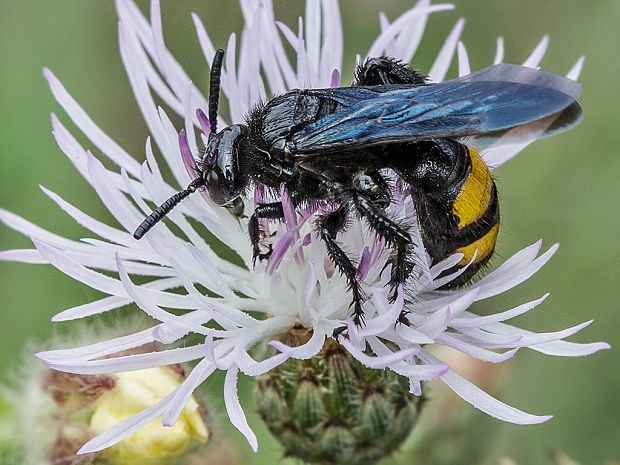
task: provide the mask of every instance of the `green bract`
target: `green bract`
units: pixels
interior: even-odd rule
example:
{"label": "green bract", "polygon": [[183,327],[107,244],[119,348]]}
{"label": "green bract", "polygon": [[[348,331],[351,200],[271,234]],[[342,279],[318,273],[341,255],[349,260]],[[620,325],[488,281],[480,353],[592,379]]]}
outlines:
{"label": "green bract", "polygon": [[[312,463],[354,465],[371,464],[395,451],[408,436],[416,422],[419,414],[420,400],[409,393],[409,380],[389,370],[375,370],[365,367],[349,355],[344,348],[333,339],[329,338],[318,355],[308,360],[291,359],[277,368],[257,379],[256,398],[259,413],[271,431],[283,445],[286,455],[296,457]],[[307,328],[295,327],[286,334],[284,342],[293,347],[305,343],[311,334]]]}

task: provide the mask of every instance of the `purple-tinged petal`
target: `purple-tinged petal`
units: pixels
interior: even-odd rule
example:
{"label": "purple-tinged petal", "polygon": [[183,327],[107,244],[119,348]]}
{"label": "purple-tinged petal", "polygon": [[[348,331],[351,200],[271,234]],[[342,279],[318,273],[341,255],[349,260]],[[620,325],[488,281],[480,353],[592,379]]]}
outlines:
{"label": "purple-tinged petal", "polygon": [[282,184],[280,190],[280,195],[281,195],[283,211],[286,224],[289,230],[293,229],[298,227],[297,219],[297,215],[291,198],[284,184]]}
{"label": "purple-tinged petal", "polygon": [[139,61],[145,72],[149,85],[165,104],[179,114],[182,114],[182,104],[179,99],[171,90],[161,77],[160,71],[156,70],[151,63],[159,61],[155,59],[155,51],[152,43],[153,35],[149,24],[141,13],[131,1],[125,0],[117,0],[117,9],[120,21],[124,24],[126,28],[140,38],[142,46],[136,49],[136,53],[139,57]]}
{"label": "purple-tinged petal", "polygon": [[[463,267],[454,272],[444,276],[436,278],[432,281],[431,289],[439,289],[444,285],[453,281],[458,277],[464,273],[475,261],[478,253],[478,249],[476,249],[472,257],[468,263]],[[443,261],[447,263],[453,261],[449,258]],[[442,268],[446,265],[442,263],[438,269]],[[461,254],[453,254],[456,255],[463,255]]]}
{"label": "purple-tinged petal", "polygon": [[245,436],[253,450],[256,452],[258,448],[258,444],[256,436],[249,426],[246,418],[238,398],[237,385],[238,369],[235,367],[227,371],[224,386],[224,399],[227,412],[232,424]]}
{"label": "purple-tinged petal", "polygon": [[[449,367],[443,364],[433,365],[416,365],[413,359],[409,361],[400,361],[392,364],[388,367],[398,374],[421,381],[435,379],[448,371]],[[368,337],[368,342],[372,350],[379,356],[390,356],[393,352],[377,337]],[[421,347],[417,346],[410,349],[415,350],[415,354],[420,353]]]}
{"label": "purple-tinged petal", "polygon": [[195,160],[191,152],[187,139],[186,134],[184,129],[180,130],[178,139],[179,143],[179,147],[182,159],[187,172],[191,179],[195,179],[200,176],[200,172],[198,168]]}
{"label": "purple-tinged petal", "polygon": [[405,362],[401,362],[389,366],[389,369],[400,375],[420,381],[427,381],[436,379],[448,372],[449,366],[441,364],[437,365],[424,364],[420,365],[412,364]]}
{"label": "purple-tinged petal", "polygon": [[[490,274],[478,282],[481,290],[478,300],[481,300],[496,295],[514,287],[528,279],[538,271],[551,258],[558,248],[558,244],[554,244],[547,251],[537,258],[523,267],[518,264],[512,265],[515,267],[510,274],[502,267],[515,256],[513,256],[496,270],[497,275]],[[491,278],[487,281],[483,282],[486,277]],[[500,275],[503,279],[500,282]]]}
{"label": "purple-tinged petal", "polygon": [[363,250],[357,269],[356,274],[359,281],[362,282],[365,278],[370,268],[371,256],[370,251],[367,246]]}
{"label": "purple-tinged petal", "polygon": [[337,68],[332,71],[332,72],[330,80],[330,87],[332,88],[336,88],[340,86],[340,73]]}
{"label": "purple-tinged petal", "polygon": [[552,341],[554,342],[545,343],[529,346],[530,349],[543,353],[547,355],[558,356],[573,357],[590,355],[601,350],[611,349],[611,345],[605,342],[585,343],[576,343],[565,341]]}
{"label": "purple-tinged petal", "polygon": [[497,349],[501,350],[511,348],[522,347],[521,341],[523,340],[523,336],[512,336],[500,335],[488,330],[487,328],[483,329],[477,328],[462,328],[459,333],[451,333],[448,335],[466,343],[472,343],[486,349]]}
{"label": "purple-tinged petal", "polygon": [[190,244],[188,249],[205,274],[201,276],[201,284],[208,288],[210,290],[222,296],[234,300],[235,296],[229,285],[224,279],[222,274],[211,260],[211,258],[204,253],[204,251]]}
{"label": "purple-tinged petal", "polygon": [[202,109],[198,108],[197,110],[196,108],[196,115],[202,130],[205,135],[209,135],[211,131],[211,128],[209,120],[207,116]]}
{"label": "purple-tinged petal", "polygon": [[102,222],[95,219],[84,213],[80,210],[67,202],[58,195],[42,186],[40,186],[42,191],[56,203],[64,211],[70,216],[79,224],[101,237],[110,241],[125,245],[131,245],[131,239],[128,233],[109,226]]}
{"label": "purple-tinged petal", "polygon": [[480,292],[480,287],[474,287],[471,291],[458,298],[454,300],[450,303],[450,326],[452,326],[453,319],[459,315],[472,305],[474,301],[476,301]]}
{"label": "purple-tinged petal", "polygon": [[[156,106],[150,92],[147,81],[144,75],[144,68],[140,66],[139,55],[136,51],[139,47],[137,40],[132,34],[124,30],[123,24],[119,22],[119,29],[118,33],[121,56],[133,91],[144,119],[155,142],[164,156],[168,150],[168,146],[165,140],[165,134],[159,118]],[[174,164],[170,157],[166,157],[172,169]],[[128,172],[133,173],[129,169]]]}
{"label": "purple-tinged petal", "polygon": [[268,260],[266,271],[268,274],[272,274],[277,268],[281,262],[285,255],[288,250],[297,239],[299,233],[297,229],[291,229],[286,232],[273,248],[271,255]]}
{"label": "purple-tinged petal", "polygon": [[390,23],[386,15],[383,11],[379,11],[379,20],[381,33],[383,33],[390,25]]}

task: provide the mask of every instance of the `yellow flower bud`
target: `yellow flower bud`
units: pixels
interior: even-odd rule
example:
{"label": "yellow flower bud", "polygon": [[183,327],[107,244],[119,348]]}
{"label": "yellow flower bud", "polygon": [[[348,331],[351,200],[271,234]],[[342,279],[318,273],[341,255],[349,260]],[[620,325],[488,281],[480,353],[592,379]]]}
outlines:
{"label": "yellow flower bud", "polygon": [[[173,426],[165,427],[161,424],[161,417],[155,419],[128,438],[105,451],[112,462],[118,465],[167,465],[173,463],[196,442],[205,443],[209,439],[210,433],[196,400],[192,397],[183,410],[178,420]],[[97,434],[102,432],[123,420],[155,404],[181,384],[183,378],[170,367],[159,367],[115,374],[116,385],[113,389],[103,394],[96,402],[89,426]]]}

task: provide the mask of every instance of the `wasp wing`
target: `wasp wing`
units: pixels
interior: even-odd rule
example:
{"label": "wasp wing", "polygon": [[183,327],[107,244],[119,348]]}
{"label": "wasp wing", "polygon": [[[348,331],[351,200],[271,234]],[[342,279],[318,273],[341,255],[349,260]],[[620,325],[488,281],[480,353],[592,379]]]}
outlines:
{"label": "wasp wing", "polygon": [[535,121],[520,126],[473,136],[465,139],[464,143],[469,146],[477,150],[486,150],[491,148],[509,145],[526,145],[538,139],[552,136],[566,131],[580,123],[583,118],[583,111],[578,102],[574,102],[561,111]]}
{"label": "wasp wing", "polygon": [[335,151],[352,150],[375,145],[418,141],[439,138],[455,138],[500,131],[533,122],[560,112],[573,103],[581,91],[581,84],[556,74],[516,65],[498,64],[459,78],[441,83],[421,87],[383,86],[381,92],[369,93],[369,98],[360,100],[345,108],[315,122],[296,132],[289,140],[292,153],[305,157]]}

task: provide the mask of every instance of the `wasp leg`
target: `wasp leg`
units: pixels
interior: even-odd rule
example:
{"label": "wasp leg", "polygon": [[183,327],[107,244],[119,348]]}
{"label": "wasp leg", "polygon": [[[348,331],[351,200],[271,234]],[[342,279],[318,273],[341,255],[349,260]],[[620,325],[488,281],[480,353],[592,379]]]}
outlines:
{"label": "wasp leg", "polygon": [[271,248],[268,252],[261,254],[259,249],[260,239],[260,231],[259,218],[280,220],[284,219],[283,207],[281,202],[274,202],[272,203],[264,204],[257,206],[249,220],[248,230],[253,250],[253,264],[255,265],[256,257],[261,260],[268,259],[271,253]]}
{"label": "wasp leg", "polygon": [[317,225],[321,238],[325,242],[328,254],[334,264],[347,280],[349,289],[352,292],[353,320],[356,326],[362,326],[364,317],[362,303],[365,296],[356,275],[357,271],[349,258],[335,240],[337,234],[345,228],[348,213],[348,209],[343,203],[339,208],[332,212],[324,215],[319,218]]}
{"label": "wasp leg", "polygon": [[410,84],[415,86],[428,84],[427,77],[421,73],[396,59],[388,57],[377,57],[375,58],[370,58],[356,68],[354,86],[370,86],[394,84]]}
{"label": "wasp leg", "polygon": [[371,228],[390,245],[395,247],[395,255],[388,263],[392,264],[390,283],[390,287],[392,291],[392,299],[395,298],[395,290],[400,284],[404,284],[409,276],[412,269],[411,264],[407,257],[412,244],[411,237],[407,229],[385,215],[383,208],[381,208],[381,204],[368,198],[363,191],[354,190],[351,196],[351,200],[357,211],[361,217],[365,218]]}

